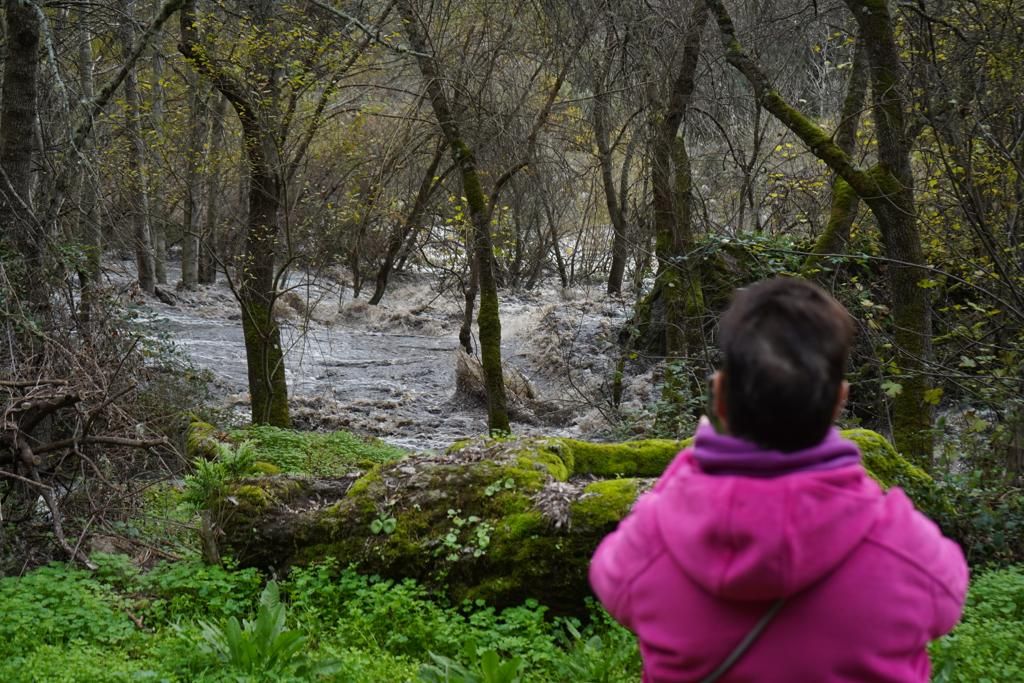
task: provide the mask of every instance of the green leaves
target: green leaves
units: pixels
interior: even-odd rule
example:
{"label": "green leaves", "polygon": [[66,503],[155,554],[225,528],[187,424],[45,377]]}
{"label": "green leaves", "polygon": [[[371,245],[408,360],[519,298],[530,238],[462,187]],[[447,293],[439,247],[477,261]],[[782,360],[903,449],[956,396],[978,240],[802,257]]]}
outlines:
{"label": "green leaves", "polygon": [[281,603],[278,584],[271,580],[262,593],[256,619],[252,621],[245,620],[240,624],[237,618],[231,617],[221,625],[214,625],[208,622],[198,622],[206,650],[216,655],[223,664],[241,673],[255,676],[261,680],[276,680],[282,675],[314,676],[333,672],[339,668],[337,663],[332,661],[313,662],[301,654],[308,640],[307,636],[298,630],[285,629],[287,613],[285,605]]}
{"label": "green leaves", "polygon": [[522,679],[524,666],[522,660],[516,657],[503,661],[495,650],[489,650],[479,653],[475,641],[470,641],[465,644],[461,661],[430,652],[429,656],[434,663],[424,665],[419,674],[420,681],[427,683],[519,683]]}
{"label": "green leaves", "polygon": [[881,385],[882,390],[891,398],[894,398],[898,396],[902,393],[903,388],[902,384],[890,380],[886,380]]}
{"label": "green leaves", "polygon": [[386,516],[382,514],[381,516],[371,522],[370,527],[371,532],[376,535],[382,534],[389,535],[393,533],[397,526],[397,519],[389,515]]}

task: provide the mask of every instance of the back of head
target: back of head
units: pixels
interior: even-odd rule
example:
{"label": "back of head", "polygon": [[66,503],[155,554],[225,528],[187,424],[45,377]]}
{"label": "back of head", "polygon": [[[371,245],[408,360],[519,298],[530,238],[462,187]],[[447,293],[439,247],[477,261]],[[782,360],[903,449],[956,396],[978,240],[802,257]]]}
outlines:
{"label": "back of head", "polygon": [[737,291],[730,306],[721,319],[719,330],[719,344],[723,358],[723,387],[729,433],[757,443],[761,447],[790,452],[814,446],[824,438],[832,423],[853,335],[853,323],[846,309],[820,287],[808,281],[794,278],[773,278]]}

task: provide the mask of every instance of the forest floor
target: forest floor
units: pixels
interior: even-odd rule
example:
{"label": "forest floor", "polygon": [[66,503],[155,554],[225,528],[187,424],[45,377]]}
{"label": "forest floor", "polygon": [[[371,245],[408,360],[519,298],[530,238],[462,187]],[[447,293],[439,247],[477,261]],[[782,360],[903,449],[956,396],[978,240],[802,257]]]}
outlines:
{"label": "forest floor", "polygon": [[[367,305],[368,291],[355,300],[350,289],[329,278],[314,279],[295,272],[277,306],[286,352],[287,376],[294,421],[298,427],[348,430],[377,437],[410,450],[439,450],[459,439],[486,431],[486,412],[481,402],[456,392],[456,355],[463,300],[456,288],[438,291],[436,275],[406,274],[392,282],[380,306]],[[520,434],[538,433],[599,439],[619,427],[609,402],[611,370],[616,359],[616,338],[633,302],[604,294],[602,287],[563,289],[549,283],[530,291],[501,292],[503,359],[508,366],[529,379],[538,400],[513,418],[513,430]],[[199,367],[210,372],[217,397],[242,416],[247,411],[246,368],[239,306],[223,278],[216,284],[189,291],[174,290],[173,284],[162,288],[175,298],[174,306],[132,290],[133,262],[110,263],[111,283],[132,295],[132,309],[146,334],[167,341]],[[649,374],[634,378],[625,385],[623,410],[638,413],[653,399]],[[174,263],[167,274],[171,284],[180,278]]]}

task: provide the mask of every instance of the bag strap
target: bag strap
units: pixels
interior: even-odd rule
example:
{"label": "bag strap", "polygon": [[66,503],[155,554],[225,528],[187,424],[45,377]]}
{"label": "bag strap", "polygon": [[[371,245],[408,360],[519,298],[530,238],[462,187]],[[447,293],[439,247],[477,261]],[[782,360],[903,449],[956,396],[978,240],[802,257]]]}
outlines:
{"label": "bag strap", "polygon": [[785,598],[780,598],[772,604],[770,608],[740,642],[728,656],[713,672],[703,679],[700,683],[713,683],[721,678],[743,655],[757,639],[782,608],[785,602]]}

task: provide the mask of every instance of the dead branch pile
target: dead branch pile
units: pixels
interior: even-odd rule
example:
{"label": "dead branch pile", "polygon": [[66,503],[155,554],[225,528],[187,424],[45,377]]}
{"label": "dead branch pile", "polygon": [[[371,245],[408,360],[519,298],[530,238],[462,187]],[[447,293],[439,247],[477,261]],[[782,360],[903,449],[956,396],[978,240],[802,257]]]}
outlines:
{"label": "dead branch pile", "polygon": [[113,302],[84,304],[51,297],[50,306],[27,311],[9,297],[0,296],[0,558],[6,558],[7,566],[0,562],[0,575],[61,555],[88,565],[84,542],[92,532],[110,534],[116,519],[139,504],[139,492],[153,480],[179,470],[177,454],[157,416],[179,410],[169,405],[167,387],[175,382],[150,342],[134,331]]}

